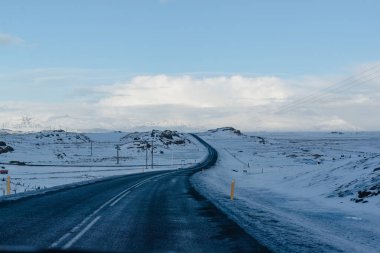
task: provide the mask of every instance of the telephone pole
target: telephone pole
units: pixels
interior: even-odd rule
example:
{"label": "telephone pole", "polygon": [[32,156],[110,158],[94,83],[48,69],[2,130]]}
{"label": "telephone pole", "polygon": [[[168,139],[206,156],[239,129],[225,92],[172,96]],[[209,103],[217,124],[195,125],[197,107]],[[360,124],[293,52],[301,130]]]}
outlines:
{"label": "telephone pole", "polygon": [[151,163],[151,169],[153,169],[153,158],[154,154],[153,149],[154,151],[154,145],[153,147],[154,143],[154,142],[152,139],[151,152],[151,158],[152,156]]}
{"label": "telephone pole", "polygon": [[116,145],[117,157],[117,164],[119,164],[119,155],[120,145],[118,144]]}
{"label": "telephone pole", "polygon": [[145,149],[146,153],[145,151],[146,155],[145,159],[146,157],[145,161],[146,160],[145,168],[147,171],[148,167],[148,142],[146,141]]}

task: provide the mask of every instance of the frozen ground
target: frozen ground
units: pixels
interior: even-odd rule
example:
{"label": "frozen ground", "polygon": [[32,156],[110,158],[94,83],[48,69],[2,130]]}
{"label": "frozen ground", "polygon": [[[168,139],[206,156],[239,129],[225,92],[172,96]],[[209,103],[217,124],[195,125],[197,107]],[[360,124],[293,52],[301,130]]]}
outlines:
{"label": "frozen ground", "polygon": [[[9,172],[11,179],[11,193],[15,193],[44,188],[114,175],[121,175],[146,171],[146,162],[151,172],[152,156],[152,140],[153,142],[153,170],[176,169],[196,163],[203,159],[207,153],[204,147],[190,135],[171,131],[158,131],[134,133],[117,132],[101,133],[76,133],[61,131],[46,131],[35,133],[19,133],[2,130],[0,134],[0,166],[4,166]],[[6,185],[5,179],[7,175],[0,175],[0,183],[1,191],[0,196],[4,194]],[[119,146],[119,163],[117,163],[117,146]],[[3,150],[9,150],[8,146],[15,150],[11,152]]]}
{"label": "frozen ground", "polygon": [[[326,133],[252,133],[242,134],[234,129],[224,128],[198,134],[218,150],[219,158],[215,167],[202,173],[196,174],[192,179],[193,185],[261,242],[276,252],[379,252],[380,242],[380,133],[342,133],[338,132]],[[236,185],[234,201],[229,201],[230,185],[234,178]]]}

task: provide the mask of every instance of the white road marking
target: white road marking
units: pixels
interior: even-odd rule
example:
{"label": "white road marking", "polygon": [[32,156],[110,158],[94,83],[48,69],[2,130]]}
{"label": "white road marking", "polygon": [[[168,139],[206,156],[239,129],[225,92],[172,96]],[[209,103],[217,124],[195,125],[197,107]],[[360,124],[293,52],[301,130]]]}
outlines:
{"label": "white road marking", "polygon": [[70,247],[76,242],[91,228],[101,217],[100,215],[93,220],[81,231],[73,238],[67,243],[63,246],[63,249],[68,249]]}
{"label": "white road marking", "polygon": [[[113,206],[120,200],[129,193],[131,189],[137,186],[139,186],[146,182],[150,181],[150,180],[159,178],[166,175],[172,174],[174,172],[169,172],[171,173],[165,173],[163,174],[150,177],[135,184],[123,191],[119,193],[107,201],[97,209],[88,216],[81,222],[67,233],[57,240],[57,241],[50,245],[50,248],[55,248],[63,241],[72,234],[76,232],[94,216],[105,207],[111,203],[112,201],[113,203],[109,206]],[[85,229],[92,223],[91,227],[97,220],[93,220]],[[79,234],[69,241],[70,242],[75,238],[77,238],[78,235],[84,231],[83,229]],[[62,248],[65,248],[69,243],[68,243]],[[100,219],[100,216],[96,217]],[[79,238],[77,240],[81,238],[79,236]]]}
{"label": "white road marking", "polygon": [[143,182],[141,183],[140,183],[136,185],[134,185],[134,188],[137,188],[142,185],[146,183],[147,182]]}
{"label": "white road marking", "polygon": [[64,240],[69,236],[72,234],[70,233],[66,233],[65,235],[61,237],[58,241],[54,242],[50,247],[50,248],[54,248],[56,247]]}
{"label": "white road marking", "polygon": [[174,171],[170,172],[160,175],[150,178],[150,179],[154,179],[152,181],[156,182],[157,181],[163,177],[166,176],[179,172],[177,171]]}
{"label": "white road marking", "polygon": [[110,207],[114,206],[116,204],[123,198],[131,192],[129,191],[127,192],[121,196],[112,203],[111,202]]}

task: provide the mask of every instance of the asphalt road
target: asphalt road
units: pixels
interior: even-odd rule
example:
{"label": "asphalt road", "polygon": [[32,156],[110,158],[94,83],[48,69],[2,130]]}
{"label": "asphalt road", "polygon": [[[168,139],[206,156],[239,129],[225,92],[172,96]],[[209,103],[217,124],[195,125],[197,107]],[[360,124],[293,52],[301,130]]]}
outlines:
{"label": "asphalt road", "polygon": [[190,176],[201,169],[206,168],[215,162],[217,156],[216,151],[209,147],[209,157],[205,162],[190,169],[160,172],[149,172],[121,177],[74,188],[66,189],[12,201],[0,202],[0,245],[15,247],[20,250],[22,246],[45,249],[50,248],[56,249],[113,252],[241,252],[268,252],[268,251],[193,189],[189,181]]}

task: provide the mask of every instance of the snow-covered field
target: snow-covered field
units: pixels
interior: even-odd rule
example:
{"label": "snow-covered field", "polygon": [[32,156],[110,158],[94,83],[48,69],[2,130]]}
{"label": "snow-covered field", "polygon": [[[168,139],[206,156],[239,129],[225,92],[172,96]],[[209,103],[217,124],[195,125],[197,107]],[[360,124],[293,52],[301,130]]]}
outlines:
{"label": "snow-covered field", "polygon": [[[34,133],[19,133],[4,130],[0,132],[0,166],[4,166],[9,172],[11,179],[11,194],[54,186],[116,175],[121,175],[146,171],[152,171],[152,144],[153,146],[153,170],[159,170],[176,169],[200,162],[207,154],[205,148],[189,134],[184,134],[173,131],[158,131],[134,133],[117,132],[101,133],[75,133],[59,130]],[[1,196],[5,191],[7,175],[1,173],[0,178]],[[14,151],[2,152],[6,147],[11,147]],[[117,146],[119,146],[119,163],[117,163]]]}
{"label": "snow-covered field", "polygon": [[[216,166],[203,173],[196,174],[192,179],[193,185],[257,239],[276,252],[379,252],[380,244],[380,133],[375,132],[353,133],[332,132],[328,133],[254,133],[242,134],[235,129],[223,128],[198,134],[218,150],[219,156]],[[234,202],[229,200],[230,186],[233,178],[236,182]]]}
{"label": "snow-covered field", "polygon": [[[379,252],[380,242],[380,133],[375,132],[343,133],[339,132],[321,133],[241,133],[237,130],[229,128],[222,128],[198,134],[218,150],[219,156],[216,166],[202,173],[198,173],[191,179],[194,186],[252,235],[275,252]],[[208,154],[205,148],[190,135],[169,131],[158,131],[135,133],[114,132],[104,133],[74,133],[60,130],[34,133],[20,133],[8,131],[0,131],[0,163],[10,172],[12,193],[17,193],[110,176],[142,172],[145,168],[147,159],[148,170],[151,170],[151,153],[153,140],[153,160],[154,170],[165,169],[175,169],[199,162]],[[232,179],[236,181],[235,200],[229,200],[230,186]],[[0,188],[5,192],[5,179],[7,175],[0,174]],[[119,163],[117,163],[117,146],[119,146]]]}

